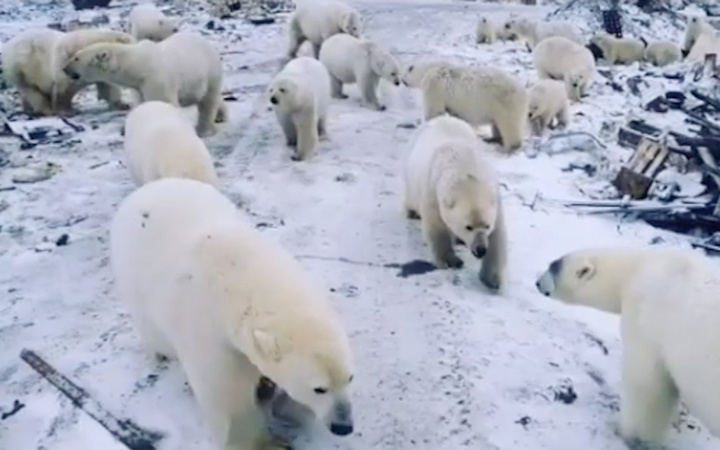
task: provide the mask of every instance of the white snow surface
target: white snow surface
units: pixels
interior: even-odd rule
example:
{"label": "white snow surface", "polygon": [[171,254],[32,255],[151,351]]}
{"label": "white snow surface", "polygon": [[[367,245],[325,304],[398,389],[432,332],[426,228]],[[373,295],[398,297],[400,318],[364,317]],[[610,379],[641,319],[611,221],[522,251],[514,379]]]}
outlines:
{"label": "white snow surface", "polygon": [[[631,152],[616,145],[615,130],[632,113],[670,125],[678,117],[644,112],[639,107],[677,82],[650,76],[642,99],[612,90],[598,74],[584,103],[572,105],[571,131],[587,131],[601,137],[607,149],[580,142],[578,151],[562,137],[547,146],[528,138],[525,154],[492,157],[500,176],[509,232],[509,280],[504,295],[487,294],[477,279],[478,263],[465,249],[460,250],[466,267],[401,278],[393,265],[431,258],[416,221],[405,220],[401,206],[401,159],[415,130],[401,124],[418,123],[422,114],[418,91],[382,84],[382,91],[389,110],[380,113],[361,106],[356,87],[346,87],[347,100],[332,100],[328,138],[308,162],[292,162],[264,92],[286,50],[285,16],[272,25],[255,26],[238,19],[215,21],[224,31],[205,29],[206,13],[196,10],[185,13],[182,28],[200,30],[225,53],[226,86],[239,100],[229,103],[231,123],[206,141],[216,160],[224,192],[251,213],[261,230],[281,242],[332,295],[350,336],[357,367],[353,390],[356,433],[343,439],[316,432],[312,448],[375,449],[622,450],[626,446],[617,435],[621,349],[617,318],[590,309],[568,307],[540,296],[533,283],[549,262],[568,251],[591,246],[644,246],[661,237],[661,245],[689,246],[687,237],[655,229],[642,222],[610,216],[580,215],[548,199],[580,199],[610,191],[607,181]],[[9,206],[0,212],[0,412],[8,412],[16,399],[26,407],[0,422],[0,450],[109,450],[126,448],[18,358],[22,348],[33,349],[117,416],[165,434],[160,450],[213,448],[178,362],[159,364],[144,353],[124,307],[116,300],[108,258],[108,227],[119,202],[135,188],[123,161],[121,131],[125,112],[108,111],[89,88],[76,102],[81,113],[72,119],[88,128],[67,142],[20,149],[18,138],[0,136],[0,147],[10,155],[11,164],[0,168],[0,200]],[[500,20],[512,13],[540,18],[550,9],[502,4],[367,0],[352,3],[363,13],[367,35],[386,46],[403,64],[436,59],[501,67],[528,82],[536,78],[529,53],[517,43],[476,46],[474,28],[481,13]],[[69,4],[3,1],[0,29],[4,40],[29,27],[38,27],[73,14]],[[683,412],[671,433],[667,447],[688,450],[716,450],[719,445],[696,420]],[[61,165],[61,171],[48,180],[30,184],[13,184],[12,175],[23,166],[49,162]],[[653,26],[650,37],[681,40],[680,30]],[[123,6],[106,10],[114,28],[133,3],[117,1]],[[594,175],[562,169],[577,162],[600,167]],[[618,81],[641,72],[636,66],[612,69]],[[570,403],[559,401],[555,395],[570,385],[578,397]],[[67,246],[54,245],[63,233],[70,237]],[[4,102],[16,111],[20,105],[11,102],[8,88]]]}

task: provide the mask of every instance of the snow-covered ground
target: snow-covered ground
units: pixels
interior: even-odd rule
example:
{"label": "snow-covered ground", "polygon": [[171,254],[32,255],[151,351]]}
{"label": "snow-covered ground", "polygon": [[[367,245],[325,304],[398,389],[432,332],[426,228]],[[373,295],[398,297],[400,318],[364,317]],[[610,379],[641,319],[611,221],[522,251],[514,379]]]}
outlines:
{"label": "snow-covered ground", "polygon": [[[614,91],[598,76],[584,104],[574,105],[570,130],[586,130],[606,140],[607,148],[583,145],[577,152],[558,139],[531,152],[536,142],[528,140],[529,155],[493,156],[502,183],[510,240],[509,284],[504,295],[488,295],[477,279],[478,264],[466,250],[461,250],[466,267],[459,271],[435,271],[401,278],[398,266],[417,259],[429,259],[418,224],[405,219],[401,209],[400,159],[414,131],[407,124],[416,123],[422,117],[418,94],[406,88],[382,85],[389,110],[381,113],[361,107],[355,87],[349,88],[350,100],[333,100],[328,141],[305,163],[292,162],[263,92],[287,46],[284,23],[256,26],[235,20],[216,21],[224,30],[207,30],[202,12],[187,13],[184,28],[201,30],[225,52],[226,89],[235,93],[239,101],[229,103],[232,123],[206,141],[216,159],[225,192],[250,212],[259,227],[296,255],[309,273],[331,291],[350,334],[357,367],[353,384],[357,434],[344,438],[321,436],[313,449],[620,450],[626,448],[616,434],[621,356],[617,318],[590,310],[566,307],[539,295],[534,286],[536,275],[561,253],[588,246],[647,245],[660,236],[663,245],[687,246],[687,237],[666,233],[639,222],[624,222],[614,217],[579,215],[547,200],[583,198],[585,194],[607,190],[607,180],[630,153],[615,144],[614,131],[638,107],[674,82],[663,78],[651,78],[644,100]],[[160,450],[213,448],[177,362],[159,365],[144,354],[124,308],[116,300],[108,263],[108,224],[119,202],[135,188],[122,162],[122,112],[108,112],[90,89],[79,101],[81,114],[72,119],[88,129],[67,142],[20,149],[19,139],[0,136],[0,150],[7,152],[12,164],[0,167],[0,413],[10,411],[16,399],[25,407],[0,422],[0,450],[112,450],[126,448],[23,362],[18,355],[24,347],[37,352],[118,416],[165,434]],[[392,50],[404,64],[435,59],[503,67],[525,81],[534,80],[530,55],[519,43],[478,46],[473,41],[476,21],[482,13],[502,20],[509,12],[541,18],[549,9],[498,4],[378,0],[354,2],[364,15],[367,34]],[[0,31],[5,39],[26,28],[68,16],[71,8],[15,0],[0,5]],[[667,443],[678,450],[717,450],[719,443],[684,413]],[[54,162],[62,167],[52,178],[34,184],[12,184],[20,165]],[[677,29],[653,27],[647,32],[651,38],[681,39]],[[564,171],[569,165],[595,164],[600,169],[591,177],[582,171]],[[615,69],[617,79],[638,73],[637,67]],[[116,27],[118,13],[129,7],[108,10]],[[69,244],[57,247],[56,241],[66,233]]]}

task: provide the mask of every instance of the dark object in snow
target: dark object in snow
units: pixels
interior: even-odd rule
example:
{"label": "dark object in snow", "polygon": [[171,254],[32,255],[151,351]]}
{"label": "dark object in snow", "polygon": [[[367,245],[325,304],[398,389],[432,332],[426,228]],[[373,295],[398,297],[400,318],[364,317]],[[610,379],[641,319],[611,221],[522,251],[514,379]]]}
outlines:
{"label": "dark object in snow", "polygon": [[75,10],[79,10],[90,9],[98,7],[103,8],[109,6],[111,0],[71,0]]}
{"label": "dark object in snow", "polygon": [[36,145],[53,141],[63,140],[78,131],[83,131],[83,127],[79,125],[74,124],[67,119],[54,117],[46,117],[27,120],[11,120],[12,115],[3,117],[1,116],[4,123],[4,128],[8,129],[11,133],[23,140],[24,148],[34,147]]}
{"label": "dark object in snow", "polygon": [[528,416],[524,416],[514,422],[517,424],[519,424],[525,427],[531,423],[532,419]]}
{"label": "dark object in snow", "polygon": [[661,95],[648,102],[645,107],[645,110],[660,113],[665,113],[669,110],[669,106],[666,97],[663,95]]}
{"label": "dark object in snow", "polygon": [[73,404],[83,410],[105,428],[118,440],[131,450],[157,450],[156,443],[164,437],[161,433],[147,431],[139,427],[129,420],[118,420],[98,402],[85,391],[57,371],[33,351],[25,349],[20,354],[21,359],[29,365],[71,400]]}
{"label": "dark object in snow", "polygon": [[591,43],[586,45],[586,47],[592,54],[596,62],[604,57],[604,54],[602,50],[598,45],[594,43]]}
{"label": "dark object in snow", "polygon": [[619,38],[622,38],[623,34],[622,29],[622,19],[621,14],[619,9],[614,6],[611,10],[602,10],[602,17],[603,27],[606,32]]}
{"label": "dark object in snow", "polygon": [[684,103],[686,98],[684,93],[679,91],[668,91],[665,95],[666,100],[669,108],[674,109],[682,109]]}
{"label": "dark object in snow", "polygon": [[216,24],[215,20],[210,20],[205,26],[205,28],[209,30],[220,31],[224,31],[225,29],[222,25]]}
{"label": "dark object in snow", "polygon": [[641,92],[639,88],[640,85],[643,84],[647,85],[644,79],[640,76],[636,76],[628,78],[626,82],[629,88],[631,93],[636,96],[640,96]]}
{"label": "dark object in snow", "polygon": [[634,199],[641,199],[646,198],[650,187],[655,176],[663,166],[669,155],[669,151],[666,146],[646,138],[642,138],[629,162],[623,166],[612,183],[623,195],[629,195]]}
{"label": "dark object in snow", "polygon": [[15,399],[12,408],[7,412],[3,412],[0,416],[0,420],[5,420],[13,416],[26,406],[26,405],[22,403],[19,400]]}
{"label": "dark object in snow", "polygon": [[64,246],[68,245],[69,241],[69,235],[67,234],[62,234],[56,241],[56,246]]}
{"label": "dark object in snow", "polygon": [[251,17],[247,19],[249,22],[255,25],[260,25],[271,24],[275,22],[275,18],[274,17],[266,16],[259,16],[257,17]]}
{"label": "dark object in snow", "polygon": [[557,387],[554,391],[554,400],[566,404],[571,404],[575,402],[577,398],[577,394],[576,394],[572,385],[569,384],[567,385]]}
{"label": "dark object in snow", "polygon": [[412,275],[420,275],[431,272],[436,270],[438,268],[436,266],[426,261],[420,260],[414,260],[407,263],[401,264],[386,264],[385,267],[390,268],[400,268],[400,272],[396,275],[402,278],[406,278]]}

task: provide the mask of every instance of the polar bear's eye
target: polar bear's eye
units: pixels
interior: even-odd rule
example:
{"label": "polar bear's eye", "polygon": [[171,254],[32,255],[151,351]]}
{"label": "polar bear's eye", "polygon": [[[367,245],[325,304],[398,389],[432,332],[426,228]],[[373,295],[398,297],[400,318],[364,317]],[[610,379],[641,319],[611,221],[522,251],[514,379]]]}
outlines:
{"label": "polar bear's eye", "polygon": [[471,232],[474,229],[472,225],[467,225],[465,228],[466,230]]}
{"label": "polar bear's eye", "polygon": [[348,383],[352,382],[354,378],[354,375],[350,375],[350,377],[348,379]]}
{"label": "polar bear's eye", "polygon": [[283,88],[279,88],[279,92],[281,93],[285,93],[285,89]]}
{"label": "polar bear's eye", "polygon": [[321,387],[318,387],[314,389],[314,392],[317,394],[323,395],[321,394],[325,394],[329,391],[325,388]]}

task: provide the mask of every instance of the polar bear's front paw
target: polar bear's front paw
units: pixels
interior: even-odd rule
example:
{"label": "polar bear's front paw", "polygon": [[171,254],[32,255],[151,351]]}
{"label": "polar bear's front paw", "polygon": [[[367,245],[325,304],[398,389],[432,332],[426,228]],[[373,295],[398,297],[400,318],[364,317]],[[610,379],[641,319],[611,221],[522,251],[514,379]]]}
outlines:
{"label": "polar bear's front paw", "polygon": [[438,264],[439,268],[444,268],[459,269],[463,267],[464,263],[462,259],[455,254],[448,254],[439,259]]}
{"label": "polar bear's front paw", "polygon": [[501,277],[497,272],[493,271],[485,271],[481,270],[479,277],[480,281],[488,288],[495,291],[499,290],[501,287]]}
{"label": "polar bear's front paw", "polygon": [[385,105],[381,104],[376,104],[375,107],[377,111],[384,111],[388,108]]}

